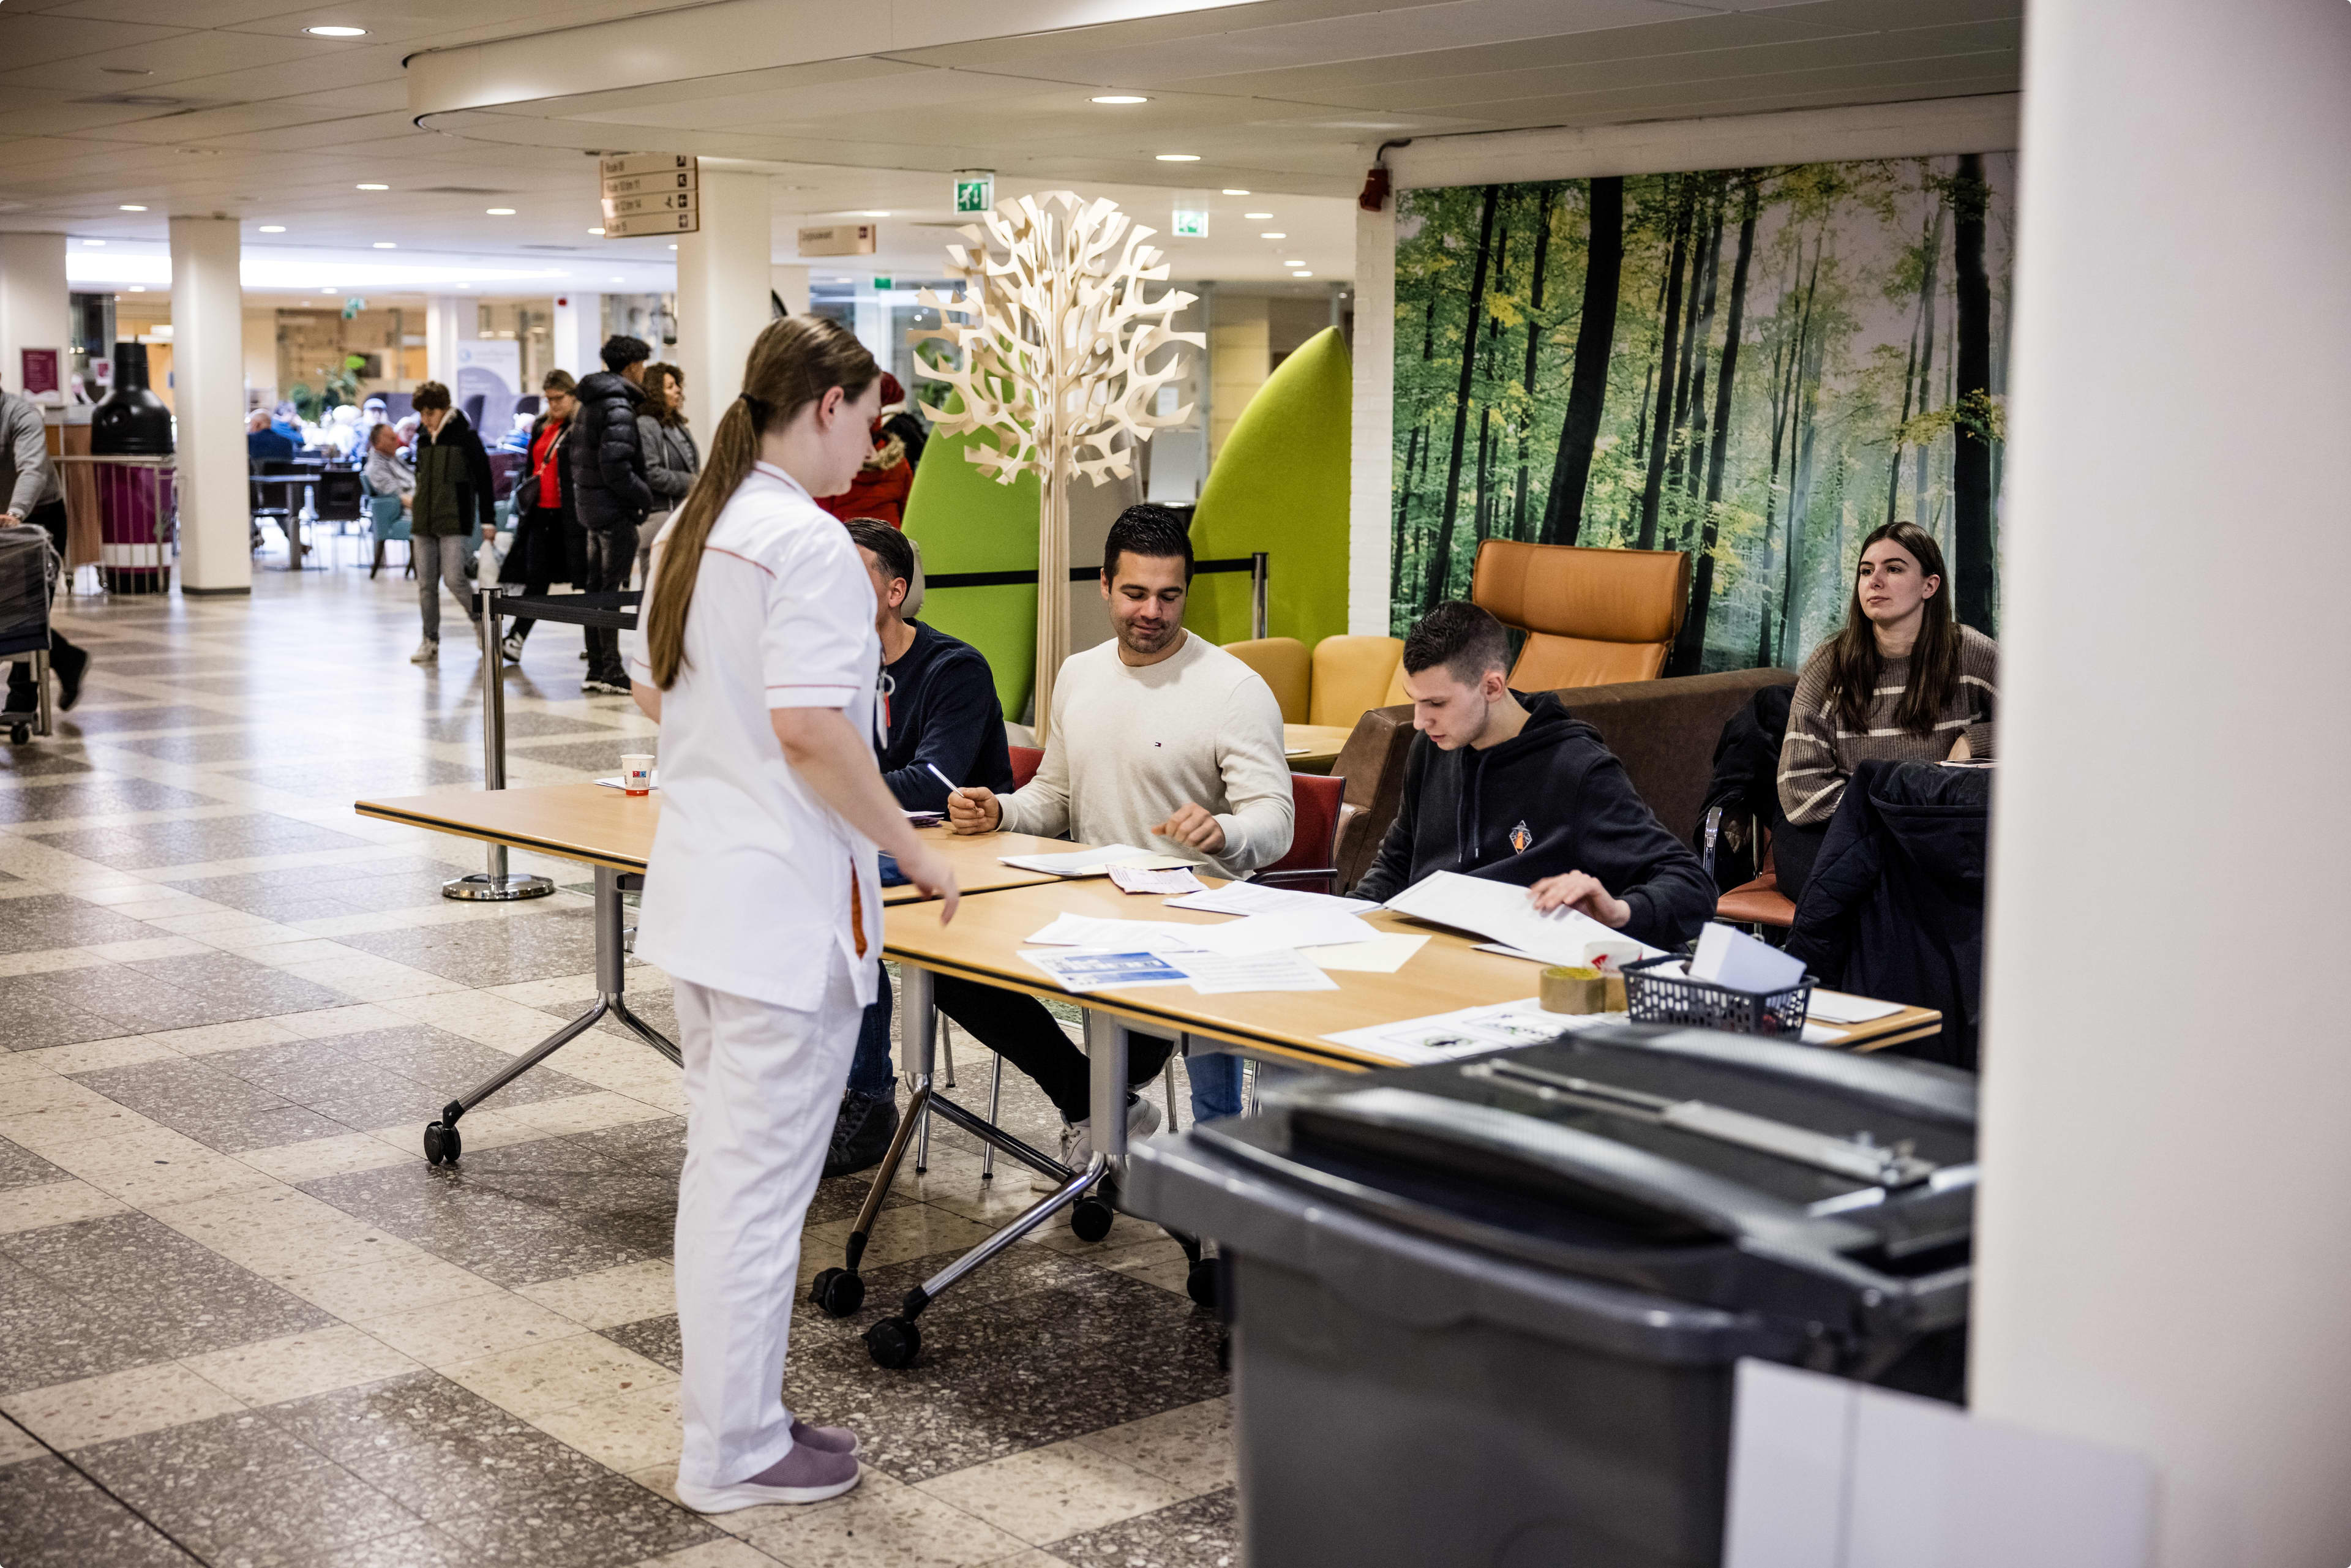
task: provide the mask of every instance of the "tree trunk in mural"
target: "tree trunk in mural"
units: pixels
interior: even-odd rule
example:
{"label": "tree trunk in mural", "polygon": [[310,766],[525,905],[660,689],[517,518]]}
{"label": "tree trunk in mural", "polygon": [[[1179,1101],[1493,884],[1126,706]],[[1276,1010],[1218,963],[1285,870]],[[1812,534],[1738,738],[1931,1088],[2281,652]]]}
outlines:
{"label": "tree trunk in mural", "polygon": [[[1922,415],[1931,407],[1938,264],[1945,225],[1945,201],[1938,193],[1921,287],[1921,350],[1918,366],[1917,408]],[[1915,476],[1913,519],[1921,528],[1931,528],[1928,514],[1928,492],[1932,442],[1919,444]]]}
{"label": "tree trunk in mural", "polygon": [[1493,509],[1490,496],[1492,467],[1495,443],[1491,439],[1492,408],[1480,408],[1476,480],[1477,497],[1473,512],[1473,539],[1482,539],[1489,535],[1492,528]]}
{"label": "tree trunk in mural", "polygon": [[1530,306],[1526,327],[1525,358],[1521,383],[1530,415],[1520,426],[1516,492],[1511,532],[1513,538],[1527,538],[1526,510],[1530,487],[1529,465],[1526,460],[1526,436],[1533,423],[1531,416],[1538,375],[1538,350],[1542,329],[1542,313],[1548,249],[1556,187],[1546,183],[1541,192],[1537,220]]}
{"label": "tree trunk in mural", "polygon": [[[1759,589],[1759,629],[1755,664],[1760,667],[1772,665],[1776,657],[1775,627],[1773,525],[1784,510],[1781,504],[1783,491],[1780,477],[1784,444],[1794,397],[1793,371],[1799,357],[1800,343],[1782,333],[1775,350],[1770,408],[1771,435],[1766,496],[1762,559],[1757,579]],[[1792,272],[1782,287],[1782,301],[1788,297],[1794,274],[1802,271],[1802,238],[1798,237]],[[1800,323],[1802,305],[1798,306]]]}
{"label": "tree trunk in mural", "polygon": [[1392,544],[1391,573],[1402,563],[1406,521],[1414,491],[1415,467],[1418,458],[1423,434],[1422,427],[1416,423],[1410,433],[1405,455],[1402,465]]}
{"label": "tree trunk in mural", "polygon": [[1692,207],[1691,187],[1686,178],[1681,183],[1681,200],[1673,229],[1663,318],[1663,336],[1658,362],[1658,381],[1636,548],[1655,549],[1673,401],[1670,395],[1679,342],[1679,323],[1682,303],[1682,275],[1687,246]]}
{"label": "tree trunk in mural", "polygon": [[1570,389],[1541,528],[1542,543],[1573,545],[1577,542],[1593,454],[1602,423],[1621,283],[1623,247],[1624,182],[1620,176],[1591,181],[1591,218],[1585,283]]}
{"label": "tree trunk in mural", "polygon": [[1711,431],[1698,555],[1695,567],[1690,604],[1672,653],[1668,673],[1693,674],[1701,671],[1715,571],[1714,552],[1719,538],[1726,459],[1746,298],[1760,201],[1757,179],[1751,171],[1746,175]]}
{"label": "tree trunk in mural", "polygon": [[[1681,418],[1686,434],[1676,461],[1682,465],[1682,486],[1694,504],[1700,491],[1707,439],[1706,405],[1709,355],[1717,298],[1722,233],[1723,193],[1719,185],[1713,200],[1699,303],[1693,334],[1694,369],[1687,401]],[[1685,549],[1692,540],[1677,533],[1677,540]]]}
{"label": "tree trunk in mural", "polygon": [[1470,290],[1464,317],[1462,356],[1439,531],[1428,568],[1424,604],[1429,608],[1445,599],[1449,581],[1453,536],[1458,515],[1463,453],[1475,375],[1478,327],[1485,313],[1485,294],[1491,242],[1499,186],[1489,184],[1484,188],[1479,233]]}
{"label": "tree trunk in mural", "polygon": [[1826,248],[1824,233],[1817,240],[1800,328],[1796,370],[1795,449],[1792,461],[1791,492],[1786,538],[1786,565],[1778,638],[1782,664],[1790,645],[1802,646],[1801,601],[1805,515],[1808,507],[1818,390],[1818,365],[1811,340],[1812,318],[1818,295],[1818,280]]}
{"label": "tree trunk in mural", "polygon": [[1957,407],[1954,426],[1954,484],[1956,609],[1959,621],[1989,635],[1995,634],[1995,566],[1992,531],[1991,443],[1996,435],[1991,395],[1991,290],[1985,258],[1987,192],[1981,154],[1965,154],[1951,184],[1955,241]]}
{"label": "tree trunk in mural", "polygon": [[[1702,360],[1703,346],[1699,340],[1698,318],[1713,226],[1711,211],[1698,211],[1701,198],[1695,176],[1691,187],[1693,235],[1688,277],[1685,288],[1685,319],[1682,325],[1678,367],[1676,372],[1665,488],[1669,491],[1680,488],[1687,462],[1687,447],[1694,357]],[[1671,549],[1670,538],[1662,541]]]}

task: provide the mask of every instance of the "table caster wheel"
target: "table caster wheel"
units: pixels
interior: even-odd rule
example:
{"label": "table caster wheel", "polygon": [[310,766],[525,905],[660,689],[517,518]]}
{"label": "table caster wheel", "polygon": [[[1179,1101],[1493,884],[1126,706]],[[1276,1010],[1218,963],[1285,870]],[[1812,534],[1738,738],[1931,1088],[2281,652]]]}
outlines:
{"label": "table caster wheel", "polygon": [[854,1314],[862,1306],[866,1291],[860,1274],[839,1268],[829,1268],[820,1271],[812,1281],[810,1298],[829,1317],[841,1318]]}
{"label": "table caster wheel", "polygon": [[1082,1240],[1092,1244],[1102,1240],[1112,1230],[1114,1217],[1111,1204],[1098,1197],[1089,1197],[1078,1200],[1071,1209],[1070,1223],[1072,1231]]}
{"label": "table caster wheel", "polygon": [[1218,1305],[1220,1283],[1220,1260],[1217,1258],[1204,1258],[1192,1262],[1187,1273],[1186,1294],[1198,1306],[1214,1309]]}
{"label": "table caster wheel", "polygon": [[27,744],[30,737],[30,727],[26,725],[10,726],[9,737],[12,744],[21,746]]}
{"label": "table caster wheel", "polygon": [[862,1335],[872,1362],[884,1368],[900,1369],[912,1365],[919,1354],[922,1337],[916,1323],[904,1319],[893,1317],[878,1322]]}
{"label": "table caster wheel", "polygon": [[462,1147],[461,1138],[457,1128],[436,1121],[428,1124],[423,1134],[424,1155],[430,1166],[453,1165],[460,1158]]}

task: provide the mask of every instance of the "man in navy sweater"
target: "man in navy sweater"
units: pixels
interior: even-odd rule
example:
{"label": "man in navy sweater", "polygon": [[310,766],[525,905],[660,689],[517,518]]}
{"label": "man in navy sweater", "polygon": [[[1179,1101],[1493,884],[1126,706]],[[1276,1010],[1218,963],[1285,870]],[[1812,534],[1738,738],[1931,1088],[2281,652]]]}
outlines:
{"label": "man in navy sweater", "polygon": [[[938,777],[1005,793],[1015,788],[1003,719],[989,665],[978,650],[902,613],[916,571],[912,546],[897,529],[882,521],[860,518],[844,524],[866,565],[875,591],[885,685],[884,739],[876,746],[883,779],[905,810],[945,811],[948,789]],[[893,998],[885,975],[875,1002],[867,1009],[824,1169],[825,1176],[851,1174],[879,1163],[899,1122],[889,1047]]]}
{"label": "man in navy sweater", "polygon": [[1507,687],[1507,638],[1500,622],[1475,604],[1454,601],[1440,605],[1413,629],[1403,655],[1405,690],[1414,698],[1416,735],[1408,752],[1403,800],[1374,864],[1352,892],[1357,897],[1381,903],[1438,870],[1527,885],[1536,909],[1573,907],[1636,939],[1668,948],[1695,936],[1713,911],[1717,892],[1691,849],[1661,825],[1592,727],[1572,717],[1551,693],[1524,697]]}

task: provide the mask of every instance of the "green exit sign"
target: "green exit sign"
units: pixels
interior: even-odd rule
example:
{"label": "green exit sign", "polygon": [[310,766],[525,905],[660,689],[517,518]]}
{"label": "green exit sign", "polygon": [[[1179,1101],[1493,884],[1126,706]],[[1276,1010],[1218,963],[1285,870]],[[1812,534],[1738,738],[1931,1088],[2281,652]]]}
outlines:
{"label": "green exit sign", "polygon": [[1209,214],[1207,211],[1177,207],[1173,210],[1172,234],[1179,237],[1207,237],[1209,233]]}
{"label": "green exit sign", "polygon": [[958,214],[984,214],[994,206],[992,172],[957,175],[955,183],[955,211]]}
{"label": "green exit sign", "polygon": [[888,276],[875,276],[872,279],[872,286],[875,290],[884,292],[891,291],[893,287],[893,277]]}

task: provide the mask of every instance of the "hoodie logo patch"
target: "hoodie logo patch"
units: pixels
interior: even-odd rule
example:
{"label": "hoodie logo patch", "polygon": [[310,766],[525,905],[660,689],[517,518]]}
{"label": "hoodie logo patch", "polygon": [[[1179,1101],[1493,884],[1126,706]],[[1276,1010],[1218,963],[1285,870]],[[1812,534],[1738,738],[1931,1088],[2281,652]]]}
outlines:
{"label": "hoodie logo patch", "polygon": [[1525,821],[1521,820],[1510,831],[1509,842],[1514,853],[1523,854],[1532,843],[1533,836]]}

